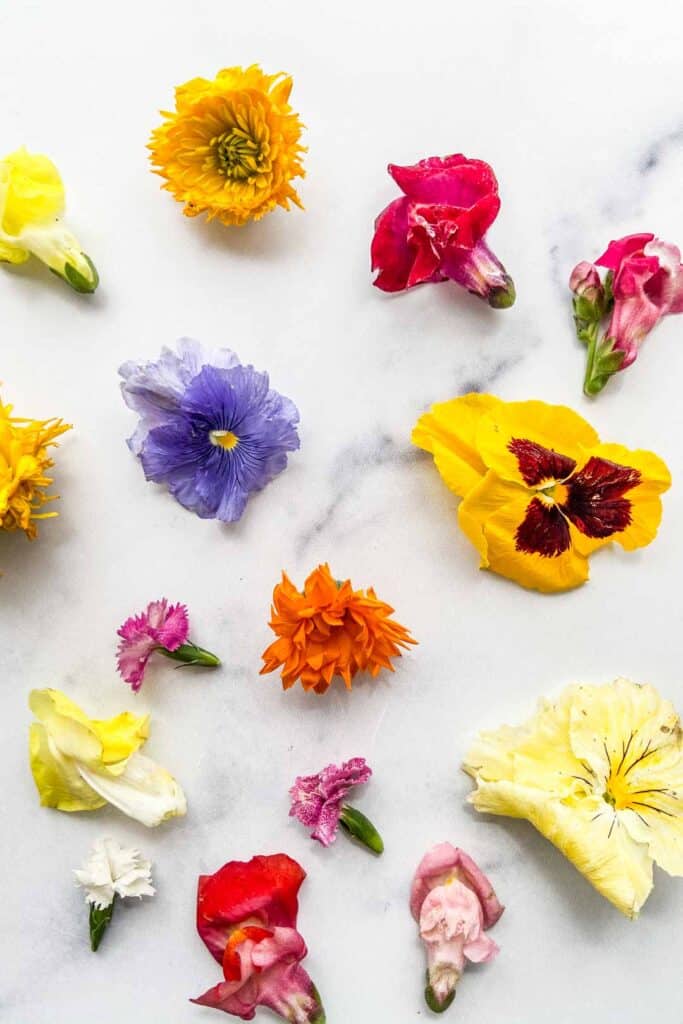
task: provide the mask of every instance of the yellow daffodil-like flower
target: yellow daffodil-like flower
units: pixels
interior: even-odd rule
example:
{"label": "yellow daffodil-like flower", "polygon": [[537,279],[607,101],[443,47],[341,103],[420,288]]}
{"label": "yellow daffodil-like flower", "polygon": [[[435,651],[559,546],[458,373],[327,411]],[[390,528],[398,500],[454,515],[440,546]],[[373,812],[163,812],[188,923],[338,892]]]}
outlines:
{"label": "yellow daffodil-like flower", "polygon": [[469,800],[479,811],[528,820],[578,868],[595,888],[627,916],[636,917],[652,888],[653,861],[671,875],[683,876],[683,735],[677,711],[652,688],[620,679],[605,686],[571,686],[555,701],[541,700],[537,713],[526,724],[481,734],[466,757],[464,768],[478,783]]}
{"label": "yellow daffodil-like flower", "polygon": [[0,529],[6,531],[23,530],[29,539],[34,539],[37,534],[36,520],[57,516],[56,512],[39,512],[45,503],[55,500],[56,496],[47,496],[43,491],[54,482],[45,472],[54,464],[46,449],[56,444],[55,439],[71,427],[58,419],[39,421],[12,417],[12,405],[3,405],[0,401]]}
{"label": "yellow daffodil-like flower", "polygon": [[95,291],[99,278],[94,264],[82,250],[77,240],[63,225],[60,219],[65,206],[65,192],[58,170],[46,156],[28,153],[23,147],[0,161],[0,261],[18,264],[25,262],[33,254],[78,292],[90,293]]}
{"label": "yellow daffodil-like flower", "polygon": [[95,810],[108,803],[150,828],[169,818],[186,814],[186,801],[182,789],[171,775],[139,751],[149,733],[149,716],[135,716],[127,711],[107,721],[89,719],[79,707],[57,689],[32,690],[29,699],[29,706],[38,720],[30,729],[30,764],[42,805],[69,812]]}
{"label": "yellow daffodil-like flower", "polygon": [[290,202],[302,206],[290,180],[304,175],[301,159],[304,149],[298,144],[303,125],[288,103],[293,79],[283,74],[265,75],[258,65],[246,68],[234,67],[220,71],[214,80],[195,78],[176,89],[176,111],[162,112],[166,120],[152,134],[150,145],[153,167],[166,181],[164,188],[185,204],[184,213],[189,216],[207,213],[209,220],[217,218],[227,225],[241,225],[251,219],[258,220],[278,205],[288,210]]}
{"label": "yellow daffodil-like flower", "polygon": [[671,484],[668,467],[653,453],[601,442],[595,430],[573,410],[536,401],[506,403],[490,395],[470,394],[432,407],[416,424],[412,437],[414,444],[432,453],[437,468],[448,487],[463,499],[458,510],[459,525],[480,554],[480,565],[528,587],[545,592],[562,591],[583,584],[589,576],[588,555],[615,540],[627,551],[649,544],[656,535],[662,513],[660,496]]}

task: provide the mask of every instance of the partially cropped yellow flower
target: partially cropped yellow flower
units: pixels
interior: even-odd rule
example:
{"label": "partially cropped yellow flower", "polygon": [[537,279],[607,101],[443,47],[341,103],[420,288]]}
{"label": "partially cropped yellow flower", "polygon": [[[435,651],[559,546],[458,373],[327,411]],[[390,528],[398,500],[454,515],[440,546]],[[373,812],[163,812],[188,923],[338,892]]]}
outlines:
{"label": "partially cropped yellow flower", "polygon": [[99,281],[95,266],[82,249],[76,238],[63,225],[60,219],[64,211],[65,192],[58,170],[46,156],[30,153],[23,147],[0,161],[0,261],[18,264],[25,262],[33,254],[78,292],[94,293]]}
{"label": "partially cropped yellow flower", "polygon": [[464,768],[476,781],[477,788],[468,799],[480,811],[528,820],[576,866],[594,887],[628,917],[636,917],[652,889],[653,861],[674,877],[683,875],[683,735],[677,711],[650,686],[619,679],[605,686],[569,686],[556,701],[541,700],[537,713],[524,725],[481,734],[466,757]]}
{"label": "partially cropped yellow flower", "polygon": [[185,205],[184,212],[188,217],[206,213],[209,220],[217,218],[227,225],[241,225],[251,219],[258,220],[278,205],[288,210],[290,201],[301,207],[299,198],[291,183],[293,178],[305,176],[301,161],[304,149],[299,143],[303,125],[289,103],[293,79],[283,73],[266,76],[257,64],[247,68],[235,67],[221,70],[213,81],[197,77],[176,89],[176,111],[163,113],[165,120],[152,134],[149,147],[154,168],[166,181],[164,187]]}
{"label": "partially cropped yellow flower", "polygon": [[149,828],[169,818],[186,814],[186,801],[182,789],[171,775],[139,751],[149,734],[149,716],[138,716],[125,712],[109,720],[92,720],[64,694],[54,689],[32,690],[29,699],[29,706],[38,720],[30,727],[30,764],[42,805],[69,812],[95,810],[109,803]]}
{"label": "partially cropped yellow flower", "polygon": [[437,468],[448,487],[463,499],[458,510],[459,525],[480,554],[480,565],[528,587],[545,592],[562,591],[583,584],[589,577],[588,555],[615,540],[627,551],[649,544],[656,535],[662,513],[660,494],[670,487],[670,474],[665,464],[654,453],[601,442],[595,430],[573,410],[536,401],[506,403],[491,395],[470,394],[432,407],[415,425],[412,441],[432,454]]}
{"label": "partially cropped yellow flower", "polygon": [[45,503],[55,500],[57,496],[47,496],[43,491],[54,482],[46,471],[54,464],[48,453],[48,448],[55,445],[55,439],[71,427],[58,419],[39,421],[12,417],[12,405],[3,405],[0,401],[0,530],[8,531],[23,530],[29,539],[34,539],[37,534],[36,520],[53,517],[58,513],[40,511]]}

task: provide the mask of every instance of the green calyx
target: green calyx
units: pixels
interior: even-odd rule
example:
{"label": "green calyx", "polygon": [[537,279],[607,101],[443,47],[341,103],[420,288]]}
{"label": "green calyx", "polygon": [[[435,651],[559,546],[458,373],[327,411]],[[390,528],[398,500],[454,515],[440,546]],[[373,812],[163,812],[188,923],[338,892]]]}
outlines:
{"label": "green calyx", "polygon": [[315,985],[312,985],[312,994],[315,1001],[315,1005],[310,1018],[310,1024],[326,1024],[326,1016],[320,995]]}
{"label": "green calyx", "polygon": [[377,830],[367,817],[355,808],[346,804],[342,806],[339,822],[346,834],[358,841],[375,854],[380,855],[384,850],[384,843]]}
{"label": "green calyx", "polygon": [[457,989],[453,988],[443,1000],[439,1001],[429,980],[429,973],[427,970],[427,984],[425,988],[425,1000],[429,1009],[436,1013],[441,1013],[448,1009],[454,1001]]}
{"label": "green calyx", "polygon": [[169,659],[174,660],[186,666],[200,665],[206,667],[216,667],[221,665],[220,659],[214,654],[190,642],[182,645],[172,651],[160,646],[155,649]]}
{"label": "green calyx", "polygon": [[510,308],[514,303],[516,299],[516,292],[513,280],[506,274],[504,286],[492,288],[487,297],[488,304],[493,308],[498,309]]}
{"label": "green calyx", "polygon": [[94,953],[98,949],[103,936],[111,921],[113,914],[116,895],[114,895],[112,902],[109,906],[101,909],[92,904],[90,905],[89,920],[89,928],[91,949]]}
{"label": "green calyx", "polygon": [[90,270],[90,277],[88,278],[78,270],[70,263],[65,263],[63,273],[51,268],[52,272],[64,280],[77,292],[83,294],[89,294],[94,293],[99,283],[99,275],[93,262],[87,254],[81,253]]}

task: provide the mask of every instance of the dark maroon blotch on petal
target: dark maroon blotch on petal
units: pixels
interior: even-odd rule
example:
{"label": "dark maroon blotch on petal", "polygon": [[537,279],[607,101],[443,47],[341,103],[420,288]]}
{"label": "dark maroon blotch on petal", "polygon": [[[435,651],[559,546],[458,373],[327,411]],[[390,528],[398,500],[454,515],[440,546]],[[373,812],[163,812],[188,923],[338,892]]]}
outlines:
{"label": "dark maroon blotch on petal", "polygon": [[545,480],[554,481],[566,479],[576,469],[576,462],[568,456],[563,455],[527,439],[519,438],[513,438],[508,445],[508,450],[517,457],[520,472],[526,484],[530,486],[537,486]]}
{"label": "dark maroon blotch on petal", "polygon": [[531,554],[536,554],[550,558],[559,556],[570,548],[571,543],[569,525],[560,511],[558,505],[546,504],[539,498],[534,498],[527,507],[525,518],[517,529],[515,536],[516,550]]}
{"label": "dark maroon blotch on petal", "polygon": [[641,474],[637,469],[620,465],[598,457],[591,457],[583,468],[567,482],[568,495],[563,507],[564,512],[580,531],[591,538],[604,538],[624,530],[631,522],[632,501],[622,496],[641,482]]}

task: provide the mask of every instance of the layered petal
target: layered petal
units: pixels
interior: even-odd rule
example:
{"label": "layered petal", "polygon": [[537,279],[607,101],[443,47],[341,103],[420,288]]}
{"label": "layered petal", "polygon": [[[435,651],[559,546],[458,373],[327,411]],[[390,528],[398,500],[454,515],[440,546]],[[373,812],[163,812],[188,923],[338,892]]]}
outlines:
{"label": "layered petal", "polygon": [[175,816],[183,816],[186,812],[186,800],[183,790],[171,774],[145,755],[136,753],[128,759],[123,770],[117,774],[77,763],[78,771],[86,783],[107,802],[116,807],[128,816],[148,827],[156,827],[164,821]]}
{"label": "layered petal", "polygon": [[229,862],[211,876],[201,876],[199,880],[197,903],[197,930],[215,959],[222,963],[225,949],[231,930],[236,924],[251,918],[256,918],[268,926],[295,927],[298,911],[298,891],[306,876],[299,864],[288,856],[280,854],[266,857],[256,857],[248,862]]}
{"label": "layered petal", "polygon": [[622,678],[606,686],[571,686],[554,701],[542,701],[536,714],[524,725],[481,734],[468,753],[463,767],[475,779],[478,789],[468,798],[479,811],[526,819],[563,852],[597,890],[628,916],[636,916],[651,890],[653,859],[671,874],[683,875],[683,734],[675,709],[650,686],[640,686]]}
{"label": "layered petal", "polygon": [[29,701],[31,709],[39,720],[30,729],[30,765],[42,804],[66,811],[93,810],[109,802],[131,817],[151,827],[172,816],[184,814],[186,807],[183,791],[170,774],[139,752],[149,733],[149,716],[138,716],[125,712],[108,720],[89,719],[81,709],[59,690],[31,691]]}
{"label": "layered petal", "polygon": [[429,411],[420,417],[412,432],[412,443],[432,454],[437,468],[447,486],[461,497],[465,497],[469,490],[478,484],[486,472],[486,467],[478,451],[476,442],[478,426],[483,417],[500,404],[500,400],[489,394],[469,393],[459,398],[433,405]]}

